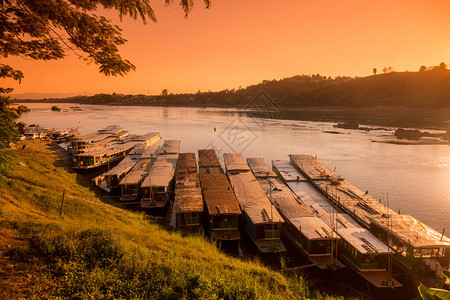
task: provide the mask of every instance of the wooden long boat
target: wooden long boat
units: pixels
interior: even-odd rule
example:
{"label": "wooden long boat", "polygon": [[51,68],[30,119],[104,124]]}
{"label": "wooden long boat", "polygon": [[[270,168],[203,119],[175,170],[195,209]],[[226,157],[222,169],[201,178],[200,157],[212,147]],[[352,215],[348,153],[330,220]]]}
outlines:
{"label": "wooden long boat", "polygon": [[133,167],[139,159],[144,152],[148,145],[144,143],[142,143],[134,146],[123,160],[117,165],[102,175],[104,179],[105,184],[107,188],[111,190],[119,187],[119,183],[125,176]]}
{"label": "wooden long boat", "polygon": [[312,210],[318,217],[338,234],[340,239],[337,249],[338,257],[360,275],[373,285],[380,288],[385,287],[400,287],[402,284],[392,277],[388,271],[390,267],[388,263],[390,248],[357,222],[348,214],[342,213],[338,210],[329,202],[327,197],[302,176],[288,161],[273,161],[273,167],[275,171],[296,196],[298,201]]}
{"label": "wooden long boat", "polygon": [[312,156],[308,155],[290,155],[292,165],[300,172],[315,186],[322,192],[328,196],[331,201],[334,201],[337,206],[349,214],[363,226],[368,227],[370,223],[370,215],[387,214],[393,215],[397,213],[387,207],[378,200],[370,196],[368,192],[364,192],[353,186],[340,175],[329,168],[320,161]]}
{"label": "wooden long boat", "polygon": [[[371,223],[369,228],[374,234],[387,243],[388,239],[390,247],[395,251],[394,257],[399,265],[405,269],[412,270],[414,274],[419,274],[424,275],[431,272],[437,278],[442,278],[441,269],[450,269],[450,239],[444,235],[444,232],[440,233],[409,215],[399,214],[393,215],[375,215],[370,217]],[[436,261],[442,267],[436,267]],[[434,270],[431,269],[431,265],[435,265]]]}
{"label": "wooden long boat", "polygon": [[140,142],[131,141],[121,144],[113,144],[106,148],[99,150],[94,150],[81,153],[75,156],[74,159],[75,164],[74,169],[83,170],[92,169],[107,165],[122,160],[131,149]]}
{"label": "wooden long boat", "polygon": [[201,190],[198,178],[197,165],[194,153],[180,153],[175,172],[175,195],[171,213],[170,224],[176,229],[180,231],[184,234],[199,234],[203,232],[203,202]]}
{"label": "wooden long boat", "polygon": [[206,225],[206,230],[212,239],[224,241],[240,240],[240,236],[238,226],[239,219],[241,215],[241,211],[235,195],[232,189],[227,177],[222,168],[215,150],[211,149],[198,150],[199,158],[199,177],[204,203],[204,210],[207,222]]}
{"label": "wooden long boat", "polygon": [[133,167],[139,159],[145,149],[149,145],[142,143],[134,146],[128,153],[123,160],[122,160],[115,166],[104,173],[94,178],[93,181],[100,187],[108,192],[111,192],[119,187],[119,183],[125,176]]}
{"label": "wooden long boat", "polygon": [[179,140],[165,140],[164,143],[161,148],[161,154],[176,154],[180,153],[180,149],[181,141]]}
{"label": "wooden long boat", "polygon": [[340,238],[326,223],[313,213],[311,209],[297,199],[294,193],[285,185],[265,162],[260,158],[248,158],[247,161],[255,177],[271,201],[285,221],[282,232],[312,263],[321,269],[334,269],[344,267],[342,263],[336,259],[336,247]]}
{"label": "wooden long boat", "polygon": [[198,166],[199,164],[199,169],[206,168],[217,168],[222,169],[222,167],[219,159],[215,150],[213,149],[199,149],[198,151],[199,159]]}
{"label": "wooden long boat", "polygon": [[120,201],[127,202],[134,202],[139,200],[142,196],[139,190],[142,182],[148,175],[160,149],[157,145],[151,145],[146,148],[141,155],[139,159],[132,168],[120,182],[119,185],[121,188],[121,196]]}
{"label": "wooden long boat", "polygon": [[[394,262],[406,271],[423,270],[423,273],[432,272],[430,265],[438,265],[442,267],[432,267],[435,269],[450,268],[450,239],[437,231],[431,228],[410,215],[401,215],[390,209],[369,195],[368,192],[364,192],[352,185],[338,174],[332,171],[321,162],[310,155],[291,155],[291,161],[294,166],[335,205],[350,215],[393,249],[395,253]],[[438,277],[442,277],[442,274],[434,274]]]}
{"label": "wooden long boat", "polygon": [[148,175],[143,181],[141,185],[141,189],[143,193],[141,200],[141,208],[161,208],[165,207],[170,197],[169,191],[173,191],[174,167],[171,160],[176,161],[178,158],[178,154],[170,154],[168,155],[159,155],[156,159]]}
{"label": "wooden long boat", "polygon": [[250,171],[250,169],[240,154],[236,153],[225,153],[224,157],[226,172],[233,190],[242,212],[241,222],[242,226],[246,231],[258,249],[263,253],[276,253],[285,252],[286,250],[280,238],[280,233],[285,222],[268,198],[265,192]]}
{"label": "wooden long boat", "polygon": [[142,196],[141,199],[141,208],[161,208],[165,207],[171,197],[170,193],[173,192],[173,183],[174,174],[179,156],[181,140],[165,140],[159,151],[154,164],[146,177],[143,181],[140,188]]}
{"label": "wooden long boat", "polygon": [[122,141],[118,141],[115,143],[103,146],[105,148],[94,150],[88,151],[78,154],[74,156],[75,169],[91,169],[103,166],[114,162],[118,160],[122,160],[131,149],[137,145],[142,143],[147,144],[153,144],[157,142],[160,138],[160,133],[151,133],[141,136],[131,136]]}
{"label": "wooden long boat", "polygon": [[[72,137],[70,141],[69,148],[69,152],[73,155],[79,154],[84,152],[92,148],[91,145],[99,144],[104,140],[112,136],[116,138],[121,136],[120,132],[124,129],[117,125],[111,125],[106,127],[95,132],[90,133],[83,135],[77,134]],[[94,148],[90,150],[95,150]]]}

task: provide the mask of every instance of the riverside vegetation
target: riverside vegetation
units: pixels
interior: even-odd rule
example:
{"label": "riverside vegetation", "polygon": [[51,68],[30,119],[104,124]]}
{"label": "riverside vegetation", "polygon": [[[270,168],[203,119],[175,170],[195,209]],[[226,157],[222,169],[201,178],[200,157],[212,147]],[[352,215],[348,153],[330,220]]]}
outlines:
{"label": "riverside vegetation", "polygon": [[[178,233],[167,231],[151,221],[143,214],[122,209],[91,186],[88,180],[71,170],[69,158],[63,149],[55,145],[37,141],[27,141],[9,150],[13,157],[0,171],[1,186],[0,207],[0,299],[21,298],[55,298],[96,299],[130,298],[187,299],[197,298],[206,299],[336,299],[308,289],[307,284],[301,277],[289,277],[265,267],[257,261],[251,260],[245,261],[225,255],[202,237],[181,237]],[[63,190],[66,190],[61,217],[60,212]]]}

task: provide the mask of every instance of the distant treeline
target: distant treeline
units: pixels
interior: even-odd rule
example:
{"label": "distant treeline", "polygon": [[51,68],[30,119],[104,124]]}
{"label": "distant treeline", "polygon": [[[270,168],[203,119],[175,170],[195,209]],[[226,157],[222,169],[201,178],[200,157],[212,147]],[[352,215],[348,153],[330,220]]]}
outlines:
{"label": "distant treeline", "polygon": [[308,107],[327,106],[350,107],[397,106],[434,109],[441,108],[450,108],[450,71],[445,68],[434,68],[428,71],[422,68],[420,72],[393,72],[365,77],[337,77],[333,78],[317,74],[309,76],[301,75],[279,80],[265,80],[258,84],[235,90],[225,90],[217,92],[198,92],[194,94],[168,94],[166,88],[159,96],[139,95],[107,94],[99,94],[92,96],[82,96],[54,99],[44,99],[38,101],[53,102],[66,102],[86,104],[131,105],[195,106],[216,107],[245,107],[263,91],[278,105],[282,107]]}

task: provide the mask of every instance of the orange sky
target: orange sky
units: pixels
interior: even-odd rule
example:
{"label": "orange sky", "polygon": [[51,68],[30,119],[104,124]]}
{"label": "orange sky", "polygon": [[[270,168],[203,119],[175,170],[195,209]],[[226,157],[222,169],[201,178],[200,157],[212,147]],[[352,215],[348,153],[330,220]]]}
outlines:
{"label": "orange sky", "polygon": [[[203,1],[196,0],[196,5],[188,19],[183,18],[183,13],[175,0],[171,6],[165,7],[162,0],[152,0],[159,22],[145,25],[138,21],[125,20],[120,25],[128,43],[121,48],[122,55],[136,65],[137,70],[124,77],[106,77],[100,74],[96,65],[87,65],[70,53],[64,61],[40,62],[11,58],[6,61],[25,73],[25,78],[20,85],[10,81],[3,81],[1,86],[14,86],[15,94],[26,93],[77,93],[81,94],[108,93],[159,94],[165,88],[174,93],[229,89],[257,83],[263,80],[277,79],[302,74],[369,76],[375,66],[380,71],[385,66],[393,66],[396,71],[417,71],[421,65],[437,65],[443,61],[450,65],[450,5],[448,0],[376,0],[275,0],[214,0],[211,9],[205,11]],[[111,12],[107,13],[114,21],[118,18]]]}

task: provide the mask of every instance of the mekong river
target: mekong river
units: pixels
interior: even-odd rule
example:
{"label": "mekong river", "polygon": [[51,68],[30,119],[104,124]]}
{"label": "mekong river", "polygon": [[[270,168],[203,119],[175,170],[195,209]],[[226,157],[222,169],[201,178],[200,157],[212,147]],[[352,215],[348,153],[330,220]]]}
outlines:
{"label": "mekong river", "polygon": [[[397,145],[371,142],[392,136],[395,127],[390,131],[366,131],[336,129],[332,127],[333,123],[275,119],[252,117],[237,109],[161,107],[106,106],[94,105],[77,105],[81,111],[70,109],[76,104],[57,104],[63,111],[54,113],[50,108],[53,104],[35,103],[27,105],[32,111],[23,115],[19,120],[29,124],[38,124],[44,127],[62,129],[77,127],[82,134],[95,131],[108,125],[117,124],[132,133],[141,134],[151,131],[161,132],[162,139],[181,139],[181,152],[193,152],[197,154],[197,149],[213,147],[220,153],[239,152],[246,158],[253,157],[262,157],[270,165],[273,159],[289,160],[288,154],[309,154],[315,156],[359,188],[384,202],[388,199],[391,208],[404,214],[410,214],[440,232],[443,228],[447,229],[446,235],[450,236],[450,145]],[[330,134],[322,131],[340,131],[343,134]]]}

